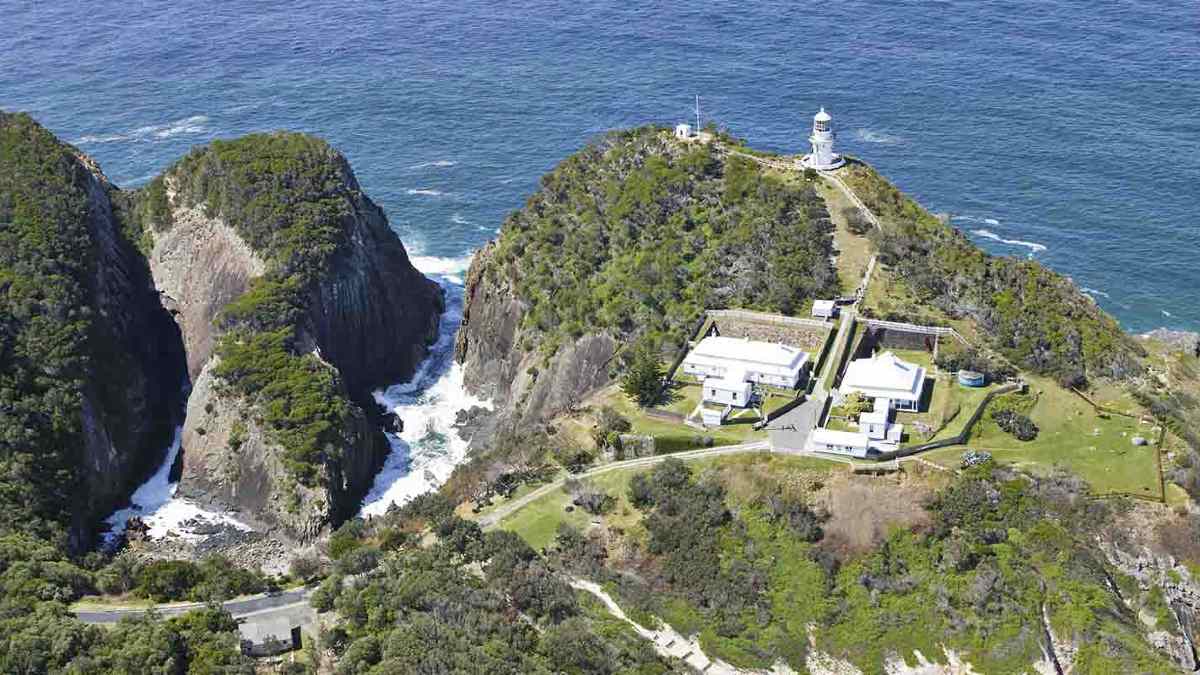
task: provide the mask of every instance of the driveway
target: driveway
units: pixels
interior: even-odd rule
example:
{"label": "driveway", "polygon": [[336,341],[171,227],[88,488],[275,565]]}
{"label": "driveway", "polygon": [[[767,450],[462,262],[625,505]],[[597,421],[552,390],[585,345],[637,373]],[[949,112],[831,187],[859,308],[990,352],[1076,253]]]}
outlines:
{"label": "driveway", "polygon": [[816,423],[824,403],[824,398],[813,397],[781,416],[772,421],[768,426],[770,446],[773,452],[796,453],[804,451],[808,438]]}

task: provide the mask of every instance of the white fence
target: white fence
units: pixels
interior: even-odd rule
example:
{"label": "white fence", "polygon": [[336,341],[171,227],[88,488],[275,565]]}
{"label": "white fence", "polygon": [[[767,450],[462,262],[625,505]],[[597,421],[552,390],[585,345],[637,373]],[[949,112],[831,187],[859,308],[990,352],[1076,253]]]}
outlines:
{"label": "white fence", "polygon": [[725,309],[727,310],[708,310],[706,315],[714,319],[719,319],[723,318],[763,323],[771,323],[779,325],[815,328],[823,330],[832,330],[834,325],[832,322],[798,317],[791,317],[774,314],[744,310]]}
{"label": "white fence", "polygon": [[953,337],[965,346],[969,346],[967,340],[953,328],[949,327],[927,326],[859,317],[859,321],[871,328],[884,329],[890,329],[921,334]]}

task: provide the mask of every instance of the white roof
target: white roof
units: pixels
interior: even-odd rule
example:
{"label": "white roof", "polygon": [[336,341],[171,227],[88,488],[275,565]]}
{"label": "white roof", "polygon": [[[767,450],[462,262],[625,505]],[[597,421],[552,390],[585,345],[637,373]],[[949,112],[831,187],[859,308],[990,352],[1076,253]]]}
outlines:
{"label": "white roof", "polygon": [[814,443],[822,445],[834,445],[854,447],[867,447],[869,444],[869,439],[865,433],[860,433],[854,432],[823,429],[815,429],[812,433],[812,438]]}
{"label": "white roof", "polygon": [[860,414],[859,419],[859,424],[886,424],[888,421],[888,416],[886,412],[869,412]]}
{"label": "white roof", "polygon": [[[788,375],[798,372],[808,359],[808,354],[800,349],[782,344],[753,341],[741,338],[718,336],[712,336],[702,339],[686,357],[685,362],[702,365],[716,365],[773,374]],[[726,376],[731,377],[733,372]]]}
{"label": "white roof", "polygon": [[675,126],[676,131],[677,130],[690,130],[690,124],[684,123],[680,123]]}
{"label": "white roof", "polygon": [[813,306],[814,310],[817,309],[823,309],[828,310],[834,308],[834,300],[824,300],[818,299],[814,301]]}
{"label": "white roof", "polygon": [[831,116],[827,113],[826,113],[822,105],[819,112],[814,116],[814,121],[824,121],[826,122],[831,121]]}
{"label": "white roof", "polygon": [[724,391],[741,392],[745,391],[751,387],[751,383],[745,380],[745,372],[740,370],[721,378],[711,377],[703,379],[703,387],[719,389]]}
{"label": "white roof", "polygon": [[850,363],[843,378],[841,388],[845,391],[857,391],[871,397],[915,401],[920,399],[926,372],[925,368],[899,359],[892,352],[888,351],[869,358],[855,360]]}

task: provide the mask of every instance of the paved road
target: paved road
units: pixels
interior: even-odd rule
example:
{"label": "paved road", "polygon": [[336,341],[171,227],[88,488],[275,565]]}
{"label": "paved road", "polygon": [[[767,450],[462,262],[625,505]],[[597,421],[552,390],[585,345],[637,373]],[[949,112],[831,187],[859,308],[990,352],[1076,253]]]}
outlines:
{"label": "paved road", "polygon": [[[223,602],[222,606],[236,618],[247,617],[260,617],[272,612],[283,614],[293,612],[298,608],[306,608],[314,587],[302,587],[281,592],[277,594],[260,594]],[[147,611],[147,607],[130,607],[107,609],[84,609],[73,611],[82,622],[98,624],[114,623],[123,618],[140,616]],[[189,602],[154,605],[155,610],[163,617],[178,616],[188,611],[205,607],[204,603]]]}
{"label": "paved road", "polygon": [[483,530],[493,528],[506,518],[541,497],[561,488],[569,478],[584,479],[616,470],[654,465],[671,458],[687,461],[728,454],[769,451],[769,443],[762,441],[756,442],[640,458],[613,462],[591,470],[565,477],[541,486],[527,494],[510,502],[504,504],[495,510],[480,517],[477,521]]}

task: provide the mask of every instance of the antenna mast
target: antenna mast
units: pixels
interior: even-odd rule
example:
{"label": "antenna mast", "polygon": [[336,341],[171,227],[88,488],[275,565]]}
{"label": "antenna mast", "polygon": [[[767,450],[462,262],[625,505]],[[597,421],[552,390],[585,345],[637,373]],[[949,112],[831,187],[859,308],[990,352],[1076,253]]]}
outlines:
{"label": "antenna mast", "polygon": [[699,134],[701,130],[701,123],[700,125],[701,116],[699,96],[696,94],[696,104],[695,108],[696,118],[696,126],[697,134]]}

